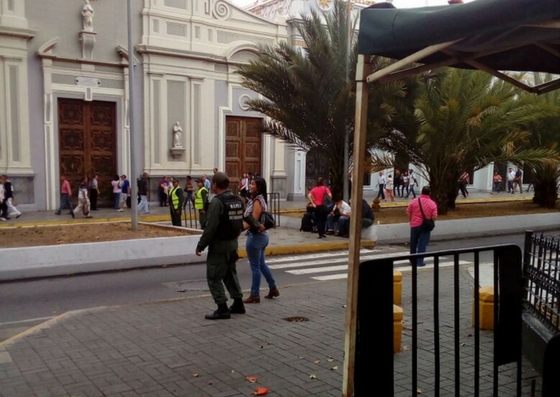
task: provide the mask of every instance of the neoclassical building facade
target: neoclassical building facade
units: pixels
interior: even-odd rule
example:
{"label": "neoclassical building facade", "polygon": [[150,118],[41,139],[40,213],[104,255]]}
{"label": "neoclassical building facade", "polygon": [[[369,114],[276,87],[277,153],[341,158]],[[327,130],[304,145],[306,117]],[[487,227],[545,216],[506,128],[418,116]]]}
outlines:
{"label": "neoclassical building facade", "polygon": [[151,0],[133,1],[132,22],[134,97],[133,120],[130,120],[128,31],[126,4],[107,0],[0,0],[0,173],[9,175],[15,187],[18,204],[29,209],[52,210],[58,205],[60,175],[65,175],[75,187],[84,175],[99,175],[103,200],[110,200],[110,182],[116,174],[125,174],[134,181],[133,171],[150,173],[153,192],[163,175],[179,176],[210,174],[215,167],[228,173],[234,185],[243,172],[248,171],[266,176],[270,186],[284,198],[295,189],[289,185],[285,164],[292,154],[283,143],[260,133],[259,126],[263,115],[248,111],[245,101],[257,94],[242,87],[234,71],[237,66],[257,56],[259,44],[275,44],[288,39],[285,22],[266,20],[223,0]]}

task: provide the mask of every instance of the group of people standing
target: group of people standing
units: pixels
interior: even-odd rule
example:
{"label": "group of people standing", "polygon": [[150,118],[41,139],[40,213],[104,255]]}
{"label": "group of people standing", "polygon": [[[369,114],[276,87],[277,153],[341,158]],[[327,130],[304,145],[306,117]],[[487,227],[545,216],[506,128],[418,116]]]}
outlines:
{"label": "group of people standing", "polygon": [[415,187],[417,186],[418,182],[413,170],[405,171],[401,173],[401,171],[395,168],[394,177],[390,174],[386,176],[384,172],[380,170],[377,183],[378,191],[377,199],[386,200],[387,196],[392,202],[397,198],[403,198],[407,199],[411,194],[413,198],[416,198]]}
{"label": "group of people standing", "polygon": [[[208,248],[207,261],[207,280],[209,288],[217,309],[204,317],[209,320],[230,319],[232,314],[246,314],[245,304],[253,304],[260,303],[260,283],[263,275],[270,289],[264,298],[269,299],[277,298],[280,294],[271,271],[265,260],[265,250],[269,243],[269,236],[264,224],[260,222],[261,215],[268,210],[266,181],[262,178],[253,178],[248,186],[246,200],[229,190],[229,178],[224,172],[216,172],[212,179],[210,188],[214,196],[209,202],[206,213],[204,230],[195,250],[196,255],[200,256],[204,250]],[[238,238],[244,230],[247,236],[246,249],[252,273],[252,280],[250,294],[245,300],[238,279],[236,265],[238,258]],[[233,304],[228,307],[225,289],[228,291]]]}

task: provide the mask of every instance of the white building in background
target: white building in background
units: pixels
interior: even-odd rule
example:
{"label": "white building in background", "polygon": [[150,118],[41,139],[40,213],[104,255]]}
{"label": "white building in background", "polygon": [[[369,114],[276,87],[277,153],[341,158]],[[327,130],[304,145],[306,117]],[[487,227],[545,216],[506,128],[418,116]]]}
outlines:
{"label": "white building in background", "polygon": [[[100,201],[111,202],[110,182],[116,174],[127,174],[132,181],[138,175],[131,175],[131,149],[135,154],[134,169],[150,173],[152,197],[156,196],[159,179],[165,175],[178,176],[211,174],[214,167],[228,172],[234,187],[244,171],[262,174],[267,179],[270,191],[279,193],[281,200],[306,196],[306,169],[313,171],[314,159],[308,159],[304,151],[294,150],[281,141],[259,132],[259,126],[264,115],[248,111],[245,101],[257,94],[243,87],[234,72],[237,66],[257,57],[259,44],[275,45],[286,40],[297,46],[303,43],[295,28],[298,16],[314,10],[329,12],[333,0],[274,0],[256,3],[245,10],[224,0],[133,0],[133,42],[135,49],[136,96],[133,131],[136,135],[135,146],[130,148],[130,132],[128,86],[129,71],[127,13],[124,3],[111,0],[85,1],[68,0],[0,0],[0,174],[9,174],[15,188],[18,204],[29,210],[54,210],[59,202],[59,176],[65,174],[77,190],[77,182],[85,175],[98,174],[101,192]],[[477,172],[473,180],[475,188],[489,189],[491,185],[491,170]],[[364,189],[375,190],[376,179],[372,178]],[[369,4],[357,2],[354,6],[356,10]]]}
{"label": "white building in background", "polygon": [[161,176],[211,175],[214,167],[228,172],[234,185],[244,171],[257,172],[267,177],[274,190],[285,197],[290,193],[285,164],[287,150],[284,143],[258,132],[263,115],[248,111],[244,102],[257,94],[242,87],[233,72],[238,65],[256,57],[259,44],[275,45],[288,39],[285,22],[267,20],[222,0],[136,0],[132,2],[134,58],[136,82],[135,121],[132,131],[136,134],[135,147],[130,148],[130,131],[128,85],[129,67],[126,2],[61,0],[0,0],[0,154],[0,174],[8,173],[15,187],[18,204],[30,210],[54,210],[59,202],[59,177],[64,173],[77,190],[77,182],[85,175],[99,174],[102,203],[111,201],[111,182],[115,174],[126,174],[133,182],[138,175],[131,175],[131,149],[135,155],[135,170],[149,172],[151,179],[152,197],[156,197],[157,186]]}

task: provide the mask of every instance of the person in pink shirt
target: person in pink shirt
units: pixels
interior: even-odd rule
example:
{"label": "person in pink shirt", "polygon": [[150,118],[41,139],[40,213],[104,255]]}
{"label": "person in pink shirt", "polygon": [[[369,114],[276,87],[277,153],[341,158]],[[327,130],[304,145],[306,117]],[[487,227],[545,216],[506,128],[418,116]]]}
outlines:
{"label": "person in pink shirt", "polygon": [[62,210],[66,209],[70,209],[69,215],[72,215],[73,219],[75,217],[71,201],[72,192],[71,187],[69,182],[63,174],[60,178],[61,180],[60,201],[60,205],[59,209],[54,213],[57,215],[61,215]]}
{"label": "person in pink shirt", "polygon": [[[424,228],[423,223],[424,218],[434,220],[438,217],[437,204],[430,198],[431,190],[429,186],[422,187],[421,195],[410,202],[407,208],[407,212],[409,216],[410,234],[410,254],[425,253],[429,243],[431,231]],[[424,257],[418,257],[416,260],[416,266],[425,266]]]}

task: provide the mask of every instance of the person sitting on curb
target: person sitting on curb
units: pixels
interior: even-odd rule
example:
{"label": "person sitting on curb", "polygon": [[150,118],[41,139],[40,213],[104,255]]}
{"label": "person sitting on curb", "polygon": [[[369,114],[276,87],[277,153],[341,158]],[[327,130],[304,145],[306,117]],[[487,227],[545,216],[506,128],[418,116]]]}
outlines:
{"label": "person sitting on curb", "polygon": [[368,203],[367,200],[363,199],[362,202],[362,214],[361,225],[363,229],[370,227],[373,223],[375,218],[372,209]]}
{"label": "person sitting on curb", "polygon": [[349,204],[345,202],[342,198],[338,196],[334,199],[335,204],[333,210],[328,214],[327,219],[327,228],[326,235],[333,235],[345,237],[349,237],[349,221],[351,213],[351,208]]}

